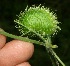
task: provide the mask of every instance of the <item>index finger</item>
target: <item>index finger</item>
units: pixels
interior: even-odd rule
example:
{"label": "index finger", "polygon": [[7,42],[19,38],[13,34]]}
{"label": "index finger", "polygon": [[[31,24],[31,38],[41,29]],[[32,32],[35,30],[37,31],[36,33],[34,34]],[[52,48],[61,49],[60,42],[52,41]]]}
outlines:
{"label": "index finger", "polygon": [[0,66],[14,66],[21,63],[26,61],[30,59],[33,54],[34,50],[34,45],[31,43],[26,42],[18,40],[14,40],[9,42],[1,49],[0,54]]}

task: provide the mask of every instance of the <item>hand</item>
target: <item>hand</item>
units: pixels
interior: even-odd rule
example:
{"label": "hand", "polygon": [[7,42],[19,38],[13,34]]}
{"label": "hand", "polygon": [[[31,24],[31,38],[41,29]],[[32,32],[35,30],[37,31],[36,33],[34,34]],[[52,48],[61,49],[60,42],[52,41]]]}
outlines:
{"label": "hand", "polygon": [[34,51],[34,47],[33,44],[26,42],[25,42],[18,40],[13,40],[7,43],[6,42],[6,37],[2,35],[0,35],[0,66],[32,66],[26,61],[29,59],[30,59]]}

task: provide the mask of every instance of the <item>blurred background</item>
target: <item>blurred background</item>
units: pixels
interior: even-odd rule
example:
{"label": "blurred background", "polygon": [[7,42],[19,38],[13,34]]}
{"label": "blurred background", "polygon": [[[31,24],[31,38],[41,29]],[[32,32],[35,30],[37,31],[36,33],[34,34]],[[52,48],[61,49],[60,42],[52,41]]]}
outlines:
{"label": "blurred background", "polygon": [[[49,8],[57,14],[58,20],[60,22],[61,22],[60,26],[62,30],[56,35],[53,37],[52,38],[52,42],[53,44],[57,44],[59,46],[58,49],[54,49],[57,54],[66,65],[66,66],[70,66],[70,0],[0,0],[0,28],[2,28],[6,31],[13,34],[17,35],[21,35],[20,34],[16,28],[15,29],[15,25],[14,20],[18,17],[15,15],[17,15],[21,12],[19,11],[24,11],[27,5],[29,6],[29,7],[33,5],[37,5],[38,6],[40,4],[44,5],[44,6]],[[32,66],[52,66],[52,64],[50,60],[50,58],[48,54],[45,49],[45,47],[37,45],[35,45],[35,51],[33,56],[29,61]],[[7,42],[13,39],[11,39],[11,38],[7,38]]]}

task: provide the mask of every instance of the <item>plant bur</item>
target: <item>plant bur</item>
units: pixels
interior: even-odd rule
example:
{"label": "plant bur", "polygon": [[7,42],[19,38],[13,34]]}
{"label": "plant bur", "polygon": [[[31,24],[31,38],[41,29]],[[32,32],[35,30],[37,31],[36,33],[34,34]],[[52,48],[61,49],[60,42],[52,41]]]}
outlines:
{"label": "plant bur", "polygon": [[[15,24],[16,22],[17,24],[16,28],[18,28],[20,33],[21,33],[21,36],[18,36],[10,34],[6,32],[0,28],[0,34],[2,34],[9,37],[17,39],[24,41],[25,41],[37,44],[45,46],[45,47],[48,52],[48,54],[50,54],[55,58],[53,59],[51,58],[53,66],[59,66],[59,62],[60,62],[62,66],[66,66],[65,65],[61,60],[56,54],[53,49],[53,48],[57,48],[59,46],[55,45],[52,45],[51,36],[56,34],[59,30],[60,30],[62,29],[58,26],[59,24],[59,22],[57,20],[56,14],[53,13],[55,12],[51,12],[49,8],[46,8],[43,6],[38,5],[40,6],[34,6],[29,8],[27,7],[24,12],[20,12],[19,17],[18,15],[18,19],[14,20]],[[37,36],[43,40],[42,42],[31,39],[30,39],[27,37],[20,37],[26,35],[29,36],[27,35],[32,36]],[[54,60],[57,62],[52,61]]]}

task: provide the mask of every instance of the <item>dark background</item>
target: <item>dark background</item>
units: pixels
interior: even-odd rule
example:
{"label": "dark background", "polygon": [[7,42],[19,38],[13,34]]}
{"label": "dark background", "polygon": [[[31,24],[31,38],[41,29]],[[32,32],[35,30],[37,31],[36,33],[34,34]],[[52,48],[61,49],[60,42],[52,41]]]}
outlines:
{"label": "dark background", "polygon": [[[19,35],[19,34],[18,30],[15,28],[14,19],[18,18],[15,16],[21,12],[19,11],[24,11],[27,5],[30,6],[35,4],[36,5],[42,4],[43,5],[46,7],[48,7],[54,11],[57,15],[59,23],[60,22],[61,22],[60,26],[62,30],[55,36],[52,38],[53,44],[56,44],[60,47],[57,49],[55,49],[55,51],[57,54],[66,65],[66,66],[70,66],[70,0],[0,0],[0,28],[2,28],[6,31],[13,34],[18,35]],[[50,59],[44,47],[36,45],[35,46],[35,51],[33,57],[28,61],[30,62],[32,66],[52,66],[51,63]],[[11,38],[7,38],[7,41],[13,40]]]}

